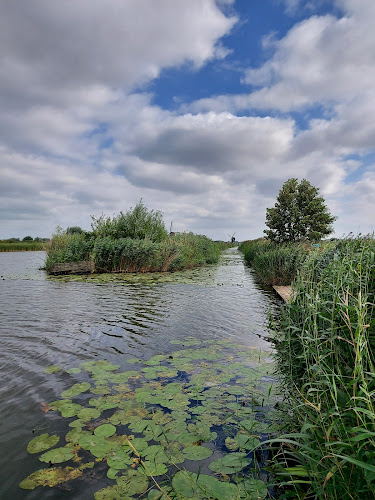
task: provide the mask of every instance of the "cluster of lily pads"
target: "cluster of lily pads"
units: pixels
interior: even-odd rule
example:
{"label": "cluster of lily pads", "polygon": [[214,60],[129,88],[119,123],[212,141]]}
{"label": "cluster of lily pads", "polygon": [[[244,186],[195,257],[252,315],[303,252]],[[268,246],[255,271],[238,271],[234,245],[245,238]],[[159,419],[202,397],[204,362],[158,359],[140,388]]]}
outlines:
{"label": "cluster of lily pads", "polygon": [[[89,361],[65,371],[72,376],[83,377],[90,381],[78,382],[63,391],[59,400],[49,403],[47,409],[59,412],[67,421],[70,428],[65,437],[65,445],[57,434],[41,434],[29,442],[27,449],[30,454],[41,453],[39,460],[48,466],[33,473],[20,483],[22,489],[33,489],[39,486],[55,486],[83,476],[90,469],[106,466],[109,485],[95,493],[95,500],[128,500],[135,498],[162,499],[264,499],[268,490],[256,471],[256,449],[271,431],[267,410],[272,407],[272,367],[268,353],[253,349],[243,349],[233,355],[233,344],[210,341],[203,343],[191,337],[183,342],[182,348],[170,354],[156,355],[145,361],[133,358],[126,361],[138,368],[120,372],[120,366],[104,360]],[[52,366],[45,369],[49,373],[65,373],[60,366]],[[66,462],[70,463],[64,467],[58,465]],[[206,473],[200,473],[202,467]]]}

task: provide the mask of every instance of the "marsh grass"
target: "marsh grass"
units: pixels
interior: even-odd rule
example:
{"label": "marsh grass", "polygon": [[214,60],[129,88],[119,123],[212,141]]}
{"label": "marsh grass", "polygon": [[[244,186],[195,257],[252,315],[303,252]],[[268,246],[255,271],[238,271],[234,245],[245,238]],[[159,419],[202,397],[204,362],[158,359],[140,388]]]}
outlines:
{"label": "marsh grass", "polygon": [[42,242],[12,242],[14,243],[6,242],[0,242],[0,252],[4,252],[27,251],[41,251],[45,249],[46,245],[46,243]]}
{"label": "marsh grass", "polygon": [[246,241],[241,244],[239,248],[244,254],[246,262],[252,266],[264,283],[271,285],[290,285],[295,278],[298,270],[311,247],[305,244],[278,244],[265,239],[257,239],[259,240]]}
{"label": "marsh grass", "polygon": [[284,416],[287,428],[293,431],[272,442],[283,443],[275,458],[274,469],[280,482],[287,487],[286,498],[353,499],[361,500],[375,498],[375,411],[374,406],[375,384],[375,269],[374,265],[375,243],[373,237],[340,241],[326,246],[323,251],[310,253],[304,261],[293,284],[296,291],[296,297],[293,303],[285,305],[279,318],[273,322],[277,352],[276,357],[282,384],[287,395]]}

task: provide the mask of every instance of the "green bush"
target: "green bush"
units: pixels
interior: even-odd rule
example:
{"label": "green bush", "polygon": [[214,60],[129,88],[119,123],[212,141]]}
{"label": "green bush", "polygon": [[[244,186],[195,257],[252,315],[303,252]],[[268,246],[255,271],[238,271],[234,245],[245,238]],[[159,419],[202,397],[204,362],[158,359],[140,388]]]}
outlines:
{"label": "green bush", "polygon": [[82,233],[78,233],[68,234],[58,229],[48,244],[46,250],[47,254],[47,258],[45,266],[47,271],[56,263],[71,262],[88,261],[92,260],[91,254],[94,247],[94,239],[90,234]]}
{"label": "green bush", "polygon": [[166,239],[168,235],[163,220],[161,212],[148,209],[141,200],[134,208],[129,210],[125,213],[120,212],[120,214],[111,218],[103,215],[98,218],[92,217],[92,226],[94,237],[99,238],[110,237],[114,239],[127,238],[135,239],[139,240],[148,239],[154,242],[160,242]]}

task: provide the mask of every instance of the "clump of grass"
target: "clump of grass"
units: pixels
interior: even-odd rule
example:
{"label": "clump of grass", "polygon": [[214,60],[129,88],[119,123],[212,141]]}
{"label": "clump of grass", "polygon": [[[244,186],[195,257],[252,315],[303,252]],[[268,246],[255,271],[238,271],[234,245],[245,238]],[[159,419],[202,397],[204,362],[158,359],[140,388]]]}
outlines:
{"label": "clump of grass", "polygon": [[296,276],[297,271],[304,260],[308,252],[308,246],[304,244],[278,244],[265,239],[260,239],[256,240],[248,241],[242,243],[239,248],[244,254],[246,262],[250,264],[265,283],[271,285],[290,285]]}
{"label": "clump of grass", "polygon": [[307,256],[293,284],[296,294],[294,302],[283,307],[278,321],[272,325],[277,332],[275,337],[277,363],[282,383],[288,395],[286,416],[291,433],[278,439],[284,444],[275,459],[275,470],[285,485],[294,490],[289,492],[289,497],[295,498],[344,499],[364,499],[375,498],[375,410],[374,406],[375,384],[375,242],[373,237],[341,241],[328,245],[320,252],[313,252]]}

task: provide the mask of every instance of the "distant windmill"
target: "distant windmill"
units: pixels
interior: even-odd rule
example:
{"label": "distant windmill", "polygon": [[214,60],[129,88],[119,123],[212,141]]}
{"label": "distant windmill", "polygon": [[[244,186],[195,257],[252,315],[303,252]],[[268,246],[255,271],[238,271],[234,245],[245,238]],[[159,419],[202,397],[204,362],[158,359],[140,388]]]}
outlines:
{"label": "distant windmill", "polygon": [[232,235],[228,234],[229,237],[232,243],[236,242],[235,241],[235,236],[236,232],[235,231]]}

